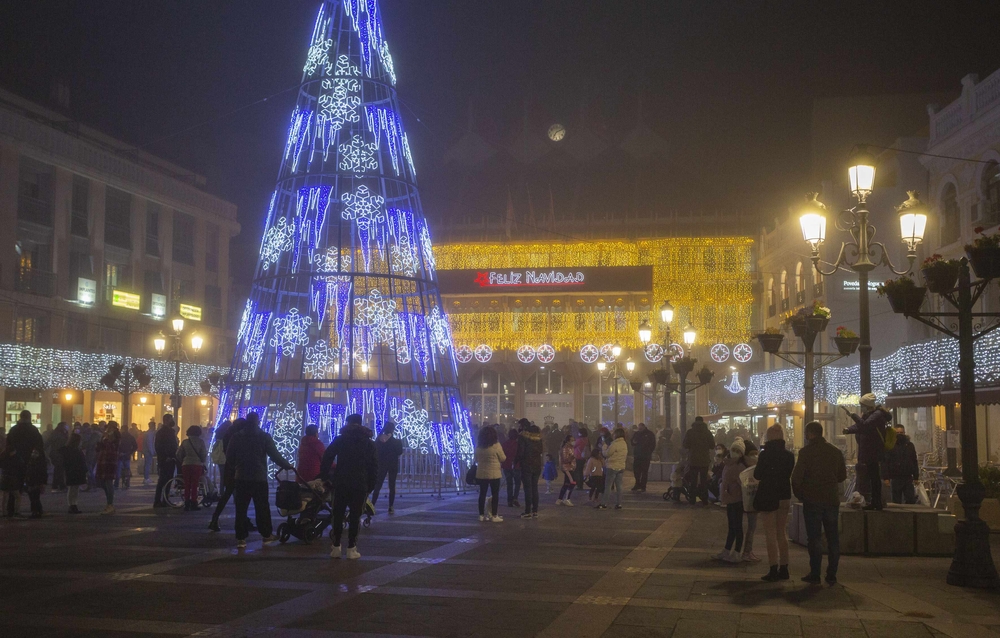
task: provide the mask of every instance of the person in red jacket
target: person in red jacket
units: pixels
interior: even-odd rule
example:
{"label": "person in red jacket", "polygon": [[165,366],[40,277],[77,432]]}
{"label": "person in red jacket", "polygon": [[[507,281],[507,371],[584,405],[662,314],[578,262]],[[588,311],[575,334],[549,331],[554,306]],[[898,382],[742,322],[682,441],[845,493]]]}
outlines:
{"label": "person in red jacket", "polygon": [[306,435],[301,439],[298,454],[298,472],[301,478],[306,481],[311,481],[319,477],[322,458],[326,448],[318,438],[318,428],[314,424],[306,427]]}

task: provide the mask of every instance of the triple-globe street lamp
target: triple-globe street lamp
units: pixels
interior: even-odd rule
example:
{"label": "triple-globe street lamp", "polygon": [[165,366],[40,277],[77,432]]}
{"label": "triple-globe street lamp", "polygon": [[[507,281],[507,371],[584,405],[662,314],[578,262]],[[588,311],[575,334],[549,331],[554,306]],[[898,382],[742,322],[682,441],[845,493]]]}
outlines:
{"label": "triple-globe street lamp", "polygon": [[[172,320],[171,325],[173,331],[167,335],[161,331],[158,337],[154,338],[154,346],[158,356],[174,363],[175,367],[173,390],[171,401],[175,416],[181,405],[181,398],[179,384],[180,366],[181,362],[189,362],[188,354],[184,347],[184,319],[177,318]],[[192,352],[198,353],[205,342],[202,337],[196,333],[190,333],[189,341]]]}
{"label": "triple-globe street lamp", "polygon": [[[607,362],[603,361],[598,361],[597,366],[603,380],[608,380],[613,379],[614,383],[614,405],[613,410],[614,418],[613,427],[618,423],[619,415],[619,403],[618,399],[619,391],[618,383],[621,375],[618,365],[618,358],[621,354],[622,350],[621,346],[616,342],[612,347],[611,352],[613,359],[609,370]],[[626,369],[629,375],[634,371],[636,363],[630,358],[626,362]]]}

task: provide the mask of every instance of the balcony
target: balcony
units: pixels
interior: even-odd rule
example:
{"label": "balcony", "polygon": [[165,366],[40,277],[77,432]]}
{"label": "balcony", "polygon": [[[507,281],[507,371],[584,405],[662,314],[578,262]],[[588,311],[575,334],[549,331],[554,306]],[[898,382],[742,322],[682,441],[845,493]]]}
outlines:
{"label": "balcony", "polygon": [[29,269],[23,268],[18,270],[18,274],[16,284],[16,291],[47,297],[53,297],[55,286],[55,274],[35,269]]}
{"label": "balcony", "polygon": [[20,195],[18,199],[18,219],[34,223],[43,226],[52,227],[52,203],[26,195]]}

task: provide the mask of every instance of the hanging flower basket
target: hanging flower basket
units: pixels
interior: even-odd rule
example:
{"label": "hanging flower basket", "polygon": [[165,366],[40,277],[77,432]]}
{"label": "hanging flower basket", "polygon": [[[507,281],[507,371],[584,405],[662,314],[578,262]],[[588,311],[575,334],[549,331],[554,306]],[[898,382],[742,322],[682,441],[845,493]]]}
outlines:
{"label": "hanging flower basket", "polygon": [[813,330],[817,333],[822,332],[826,327],[831,316],[830,309],[821,305],[817,299],[812,305],[801,308],[786,320],[786,325],[790,325],[795,335],[800,338],[803,338],[808,330]]}
{"label": "hanging flower basket", "polygon": [[763,350],[768,353],[774,354],[779,351],[784,337],[784,335],[780,333],[760,333],[762,334],[755,335]]}
{"label": "hanging flower basket", "polygon": [[889,280],[877,287],[878,295],[887,297],[894,312],[909,315],[917,314],[926,296],[927,288],[917,286],[909,277],[904,276],[894,280]]}
{"label": "hanging flower basket", "polygon": [[806,318],[806,326],[817,334],[825,331],[829,323],[829,316],[822,316],[814,315]]}
{"label": "hanging flower basket", "polygon": [[860,344],[860,337],[835,337],[834,341],[840,354],[844,356],[852,355],[858,348]]}
{"label": "hanging flower basket", "polygon": [[1000,232],[992,235],[984,235],[982,226],[974,229],[980,236],[965,247],[969,261],[977,277],[981,279],[991,279],[1000,277]]}
{"label": "hanging flower basket", "polygon": [[961,265],[958,260],[951,259],[947,260],[937,253],[923,261],[921,271],[927,288],[930,292],[940,294],[950,292],[956,287]]}

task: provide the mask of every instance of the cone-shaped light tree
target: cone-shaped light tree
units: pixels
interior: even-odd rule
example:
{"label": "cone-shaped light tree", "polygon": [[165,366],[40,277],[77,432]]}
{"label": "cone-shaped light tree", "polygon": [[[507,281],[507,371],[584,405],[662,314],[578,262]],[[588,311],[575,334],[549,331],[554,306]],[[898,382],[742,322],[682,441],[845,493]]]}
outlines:
{"label": "cone-shaped light tree", "polygon": [[360,413],[377,433],[391,419],[406,447],[441,459],[440,470],[458,480],[461,460],[472,454],[470,423],[460,401],[453,343],[437,286],[430,231],[422,211],[408,139],[401,122],[392,61],[383,30],[377,0],[327,0],[320,3],[281,160],[277,182],[269,204],[252,289],[244,309],[228,384],[220,394],[220,416],[257,410],[282,452],[293,456],[306,425],[317,425],[323,437],[335,436],[347,414]]}

